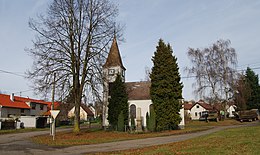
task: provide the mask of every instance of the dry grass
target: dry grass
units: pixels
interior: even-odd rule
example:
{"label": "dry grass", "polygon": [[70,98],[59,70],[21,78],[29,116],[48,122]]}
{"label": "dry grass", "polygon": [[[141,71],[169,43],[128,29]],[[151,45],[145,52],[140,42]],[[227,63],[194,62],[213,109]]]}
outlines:
{"label": "dry grass", "polygon": [[93,144],[110,142],[126,140],[137,139],[153,137],[161,136],[165,136],[178,134],[182,134],[201,131],[206,130],[213,127],[213,126],[217,126],[232,125],[241,124],[240,122],[233,120],[224,120],[226,121],[214,122],[210,122],[208,123],[200,121],[193,121],[186,125],[185,129],[181,130],[174,130],[161,132],[149,133],[130,133],[120,132],[104,131],[100,129],[92,131],[94,130],[86,129],[82,129],[80,133],[76,134],[71,132],[59,132],[56,134],[55,141],[53,141],[51,136],[47,135],[44,135],[31,138],[33,142],[46,145],[55,146],[64,146]]}
{"label": "dry grass", "polygon": [[111,154],[116,155],[169,155],[173,154],[180,155],[195,155],[199,154],[206,155],[211,154],[216,155],[220,154],[227,155],[232,154],[234,155],[239,154],[252,155],[256,154],[260,154],[260,125],[252,127],[244,127],[224,130],[213,134],[185,141],[168,144],[137,149],[128,150],[115,152],[99,153],[94,154],[97,155]]}
{"label": "dry grass", "polygon": [[36,143],[52,146],[64,146],[93,144],[110,142],[126,140],[137,139],[147,138],[151,137],[164,136],[179,134],[183,134],[188,133],[201,131],[209,129],[211,127],[201,126],[203,127],[198,127],[192,128],[188,127],[182,130],[174,130],[161,132],[147,133],[130,133],[124,132],[106,131],[100,130],[92,131],[88,129],[82,129],[80,133],[76,134],[72,132],[60,132],[56,133],[55,140],[56,141],[53,141],[51,136],[49,135],[45,135],[37,136],[32,138],[32,141]]}

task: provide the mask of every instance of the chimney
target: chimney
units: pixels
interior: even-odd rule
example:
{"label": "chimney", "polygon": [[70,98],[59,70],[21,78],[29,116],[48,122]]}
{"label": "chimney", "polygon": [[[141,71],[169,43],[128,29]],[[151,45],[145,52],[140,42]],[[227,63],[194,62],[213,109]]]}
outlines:
{"label": "chimney", "polygon": [[10,99],[13,103],[14,101],[14,94],[13,92],[10,96]]}

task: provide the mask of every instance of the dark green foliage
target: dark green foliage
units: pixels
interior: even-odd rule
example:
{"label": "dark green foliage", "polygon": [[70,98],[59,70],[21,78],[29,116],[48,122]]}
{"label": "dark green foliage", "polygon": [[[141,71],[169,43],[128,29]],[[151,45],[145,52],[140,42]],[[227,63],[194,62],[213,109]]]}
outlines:
{"label": "dark green foliage", "polygon": [[258,75],[254,74],[256,73],[248,67],[246,71],[246,76],[245,76],[247,84],[248,84],[251,90],[251,91],[247,104],[247,108],[250,109],[260,109],[260,92],[259,79]]}
{"label": "dark green foliage", "polygon": [[123,111],[121,111],[118,117],[118,121],[117,130],[123,132],[124,130],[124,126],[125,126],[124,122],[124,118]]}
{"label": "dark green foliage", "polygon": [[151,107],[150,111],[150,115],[148,125],[149,123],[149,131],[153,131],[152,132],[156,131],[156,115],[153,107],[152,109]]}
{"label": "dark green foliage", "polygon": [[117,77],[115,81],[111,90],[111,98],[109,99],[108,110],[108,120],[113,129],[114,128],[117,126],[118,122],[118,118],[121,111],[123,112],[124,120],[124,124],[127,125],[128,123],[128,114],[129,116],[128,107],[128,98],[124,82],[122,82],[122,79],[120,75],[117,75]]}
{"label": "dark green foliage", "polygon": [[146,114],[146,127],[148,131],[150,131],[149,120],[150,119],[149,116],[148,111]]}
{"label": "dark green foliage", "polygon": [[152,71],[150,75],[151,81],[151,88],[150,93],[156,115],[156,120],[157,130],[173,129],[178,125],[181,120],[179,113],[181,106],[178,99],[182,99],[182,90],[183,86],[180,81],[180,77],[179,70],[176,57],[172,55],[173,53],[171,46],[164,43],[162,39],[160,39],[157,47],[155,48],[157,49],[152,59],[154,65]]}

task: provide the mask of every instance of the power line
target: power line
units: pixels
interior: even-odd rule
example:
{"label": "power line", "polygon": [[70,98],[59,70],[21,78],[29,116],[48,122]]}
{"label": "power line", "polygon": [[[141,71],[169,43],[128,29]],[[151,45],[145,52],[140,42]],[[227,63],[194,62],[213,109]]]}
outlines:
{"label": "power line", "polygon": [[27,92],[35,90],[33,89],[29,89],[27,90],[20,91],[13,93],[15,94]]}
{"label": "power line", "polygon": [[16,75],[17,76],[24,77],[25,78],[27,76],[23,75],[13,72],[2,70],[0,68],[0,72],[8,74]]}

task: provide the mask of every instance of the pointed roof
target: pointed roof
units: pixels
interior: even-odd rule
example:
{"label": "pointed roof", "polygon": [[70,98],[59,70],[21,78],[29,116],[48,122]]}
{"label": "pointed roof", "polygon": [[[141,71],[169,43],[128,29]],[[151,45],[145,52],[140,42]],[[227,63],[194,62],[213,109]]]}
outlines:
{"label": "pointed roof", "polygon": [[116,38],[116,37],[115,35],[111,46],[110,51],[107,58],[106,62],[103,67],[106,68],[115,66],[119,66],[123,68],[125,71],[125,67],[123,65],[119,50]]}

